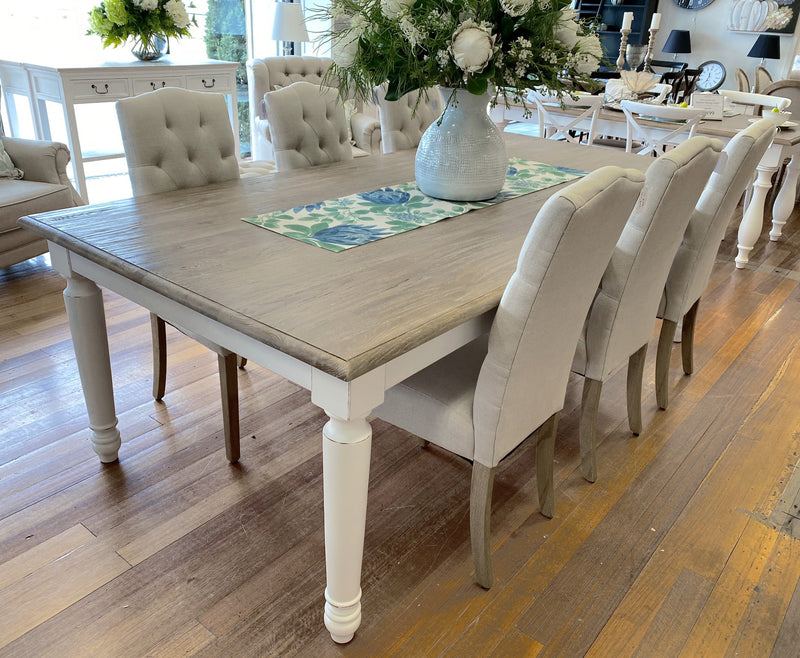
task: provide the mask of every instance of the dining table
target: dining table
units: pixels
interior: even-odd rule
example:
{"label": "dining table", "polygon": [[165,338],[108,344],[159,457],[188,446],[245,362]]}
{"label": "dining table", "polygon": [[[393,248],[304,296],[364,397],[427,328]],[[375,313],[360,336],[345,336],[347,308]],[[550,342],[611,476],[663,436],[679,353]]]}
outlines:
{"label": "dining table", "polygon": [[[349,642],[361,622],[360,578],[364,544],[371,438],[370,413],[383,402],[385,390],[488,331],[533,219],[543,203],[567,182],[335,253],[241,220],[267,212],[312,205],[325,199],[379,189],[414,180],[414,150],[387,155],[374,155],[342,162],[23,217],[19,224],[48,240],[53,268],[67,281],[64,298],[85,403],[92,446],[103,463],[124,459],[124,428],[117,425],[102,289],[108,289],[137,303],[170,322],[265,367],[310,391],[311,399],[329,417],[322,430],[326,575],[323,621],[335,642]],[[508,155],[587,172],[608,164],[646,170],[654,158],[516,135],[506,134]]]}
{"label": "dining table", "polygon": [[[769,236],[771,241],[779,241],[784,226],[794,208],[800,176],[800,122],[790,121],[780,127],[771,145],[759,163],[749,199],[738,228],[735,266],[740,269],[746,267],[749,262],[749,255],[761,235],[769,192],[773,184],[773,178],[785,160],[789,160],[782,180],[775,182],[781,184],[775,195],[772,207],[772,226]],[[745,114],[732,114],[721,119],[703,119],[698,126],[695,134],[718,138],[725,143],[759,117]],[[596,134],[625,140],[627,136],[627,121],[618,103],[607,103],[600,109],[596,129]],[[532,116],[520,105],[504,106],[500,103],[491,111],[495,122],[508,123],[512,121],[537,122],[536,107],[531,103],[529,109],[533,110]],[[663,130],[664,135],[671,133],[675,126],[664,120],[643,121],[653,131]],[[547,111],[574,115],[579,111],[555,106]],[[675,135],[675,144],[688,138],[687,133]],[[589,120],[585,119],[583,124],[577,124],[576,129],[589,129]]]}

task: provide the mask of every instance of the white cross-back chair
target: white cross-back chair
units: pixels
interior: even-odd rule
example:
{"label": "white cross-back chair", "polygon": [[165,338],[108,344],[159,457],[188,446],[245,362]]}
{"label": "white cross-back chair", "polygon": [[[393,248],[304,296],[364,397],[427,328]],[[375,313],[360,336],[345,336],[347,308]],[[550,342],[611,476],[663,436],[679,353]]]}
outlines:
{"label": "white cross-back chair", "polygon": [[[591,146],[597,134],[597,124],[599,113],[603,103],[603,97],[582,93],[572,96],[564,93],[560,98],[555,94],[533,90],[529,93],[529,98],[537,106],[540,130],[540,135],[549,139],[563,139],[571,143],[579,143],[581,134],[587,132],[586,126],[588,122],[588,133],[587,144]],[[573,115],[567,115],[553,110],[560,110],[562,106],[568,108],[576,110],[577,114]],[[579,133],[577,137],[570,133],[573,132]]]}
{"label": "white cross-back chair", "polygon": [[[633,152],[634,140],[640,143],[637,155],[651,154],[662,155],[665,145],[674,145],[694,136],[697,126],[705,115],[705,111],[686,108],[666,106],[625,100],[620,103],[627,120],[626,151]],[[653,124],[647,122],[654,119],[659,123]]]}
{"label": "white cross-back chair", "polygon": [[627,217],[641,189],[643,176],[637,171],[605,166],[550,197],[535,217],[518,258],[517,268],[504,291],[488,337],[478,339],[388,390],[383,404],[374,411],[375,415],[473,462],[470,514],[472,546],[477,582],[486,589],[492,585],[489,526],[493,478],[498,463],[537,429],[537,483],[542,514],[552,516],[554,512],[553,455],[558,415],[564,404],[570,365],[579,333],[600,278]]}
{"label": "white cross-back chair", "polygon": [[771,143],[776,131],[774,123],[768,119],[763,119],[739,132],[726,146],[716,171],[709,179],[701,196],[696,205],[670,269],[657,315],[662,321],[656,360],[656,395],[659,408],[666,409],[669,401],[668,388],[670,358],[677,324],[682,321],[681,338],[682,363],[686,375],[693,373],[693,344],[695,323],[700,300],[707,286],[720,244],[732,215],[744,190],[751,181],[758,164]]}
{"label": "white cross-back chair", "polygon": [[734,90],[720,89],[720,94],[724,96],[727,101],[734,106],[740,107],[743,113],[752,115],[758,112],[763,108],[777,108],[782,111],[788,109],[791,104],[791,100],[782,96],[751,93]]}
{"label": "white cross-back chair", "polygon": [[593,301],[580,337],[572,366],[574,372],[584,377],[579,433],[583,476],[594,483],[597,476],[595,445],[596,422],[602,385],[613,374],[627,363],[627,402],[629,426],[634,435],[642,432],[641,394],[644,363],[648,344],[653,332],[655,318],[669,270],[695,205],[718,160],[722,145],[721,141],[697,136],[685,142],[658,158],[647,170],[644,189],[623,230]]}

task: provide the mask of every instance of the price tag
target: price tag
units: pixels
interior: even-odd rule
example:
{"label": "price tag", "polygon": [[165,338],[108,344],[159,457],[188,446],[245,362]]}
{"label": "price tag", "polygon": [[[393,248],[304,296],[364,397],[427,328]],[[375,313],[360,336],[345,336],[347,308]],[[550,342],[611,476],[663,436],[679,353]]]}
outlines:
{"label": "price tag", "polygon": [[696,109],[705,110],[706,112],[704,119],[717,120],[723,120],[724,96],[718,94],[703,92],[697,92],[692,94],[691,103],[692,107]]}

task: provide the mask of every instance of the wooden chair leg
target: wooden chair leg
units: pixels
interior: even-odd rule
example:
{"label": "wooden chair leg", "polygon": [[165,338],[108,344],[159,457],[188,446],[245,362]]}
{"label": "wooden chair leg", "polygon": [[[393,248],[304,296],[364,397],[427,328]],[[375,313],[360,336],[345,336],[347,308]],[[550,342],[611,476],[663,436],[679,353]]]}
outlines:
{"label": "wooden chair leg", "polygon": [[677,324],[676,322],[664,319],[662,322],[657,349],[655,382],[656,396],[658,406],[662,409],[667,409],[669,400],[668,388],[669,380],[669,371],[673,340],[676,330]]}
{"label": "wooden chair leg", "polygon": [[538,429],[536,451],[537,488],[541,514],[551,519],[555,513],[554,496],[553,467],[555,441],[560,412],[556,412]]}
{"label": "wooden chair leg", "polygon": [[226,456],[229,462],[236,463],[240,456],[240,436],[238,398],[238,386],[236,365],[237,357],[233,352],[225,354],[218,354],[218,359],[222,404]]}
{"label": "wooden chair leg", "polygon": [[162,400],[165,392],[167,361],[166,336],[166,325],[165,321],[155,314],[151,312],[150,317],[152,339],[153,355],[153,398],[158,401]]}
{"label": "wooden chair leg", "polygon": [[597,478],[597,468],[595,442],[596,423],[597,419],[602,382],[588,378],[584,379],[579,430],[581,461],[581,468],[583,477],[590,482],[595,482]]}
{"label": "wooden chair leg", "polygon": [[482,588],[489,589],[493,583],[493,574],[491,558],[490,531],[491,500],[494,476],[496,467],[489,467],[473,461],[470,501],[470,528],[471,542],[476,581]]}
{"label": "wooden chair leg", "polygon": [[627,373],[627,410],[630,430],[635,435],[641,434],[643,427],[641,405],[643,374],[647,351],[647,344],[646,344],[629,357]]}
{"label": "wooden chair leg", "polygon": [[684,316],[683,321],[681,335],[681,345],[682,363],[685,374],[690,375],[693,373],[693,347],[696,319],[700,300],[698,299]]}

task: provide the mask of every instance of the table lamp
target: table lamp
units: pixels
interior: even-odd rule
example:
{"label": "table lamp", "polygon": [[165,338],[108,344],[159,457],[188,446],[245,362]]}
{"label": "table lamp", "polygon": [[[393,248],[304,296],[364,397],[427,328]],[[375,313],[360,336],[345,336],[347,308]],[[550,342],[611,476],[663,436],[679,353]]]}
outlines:
{"label": "table lamp", "polygon": [[687,30],[677,30],[673,29],[670,33],[663,48],[663,52],[668,53],[673,53],[673,61],[675,61],[678,53],[685,54],[691,53],[691,47],[690,32]]}
{"label": "table lamp", "polygon": [[285,2],[276,2],[275,7],[272,36],[273,40],[282,42],[283,56],[295,55],[295,42],[308,42],[309,38],[304,19],[301,3]]}
{"label": "table lamp", "polygon": [[760,67],[765,65],[765,59],[780,59],[780,43],[778,35],[770,34],[761,34],[758,38],[749,52],[747,57],[761,57]]}

